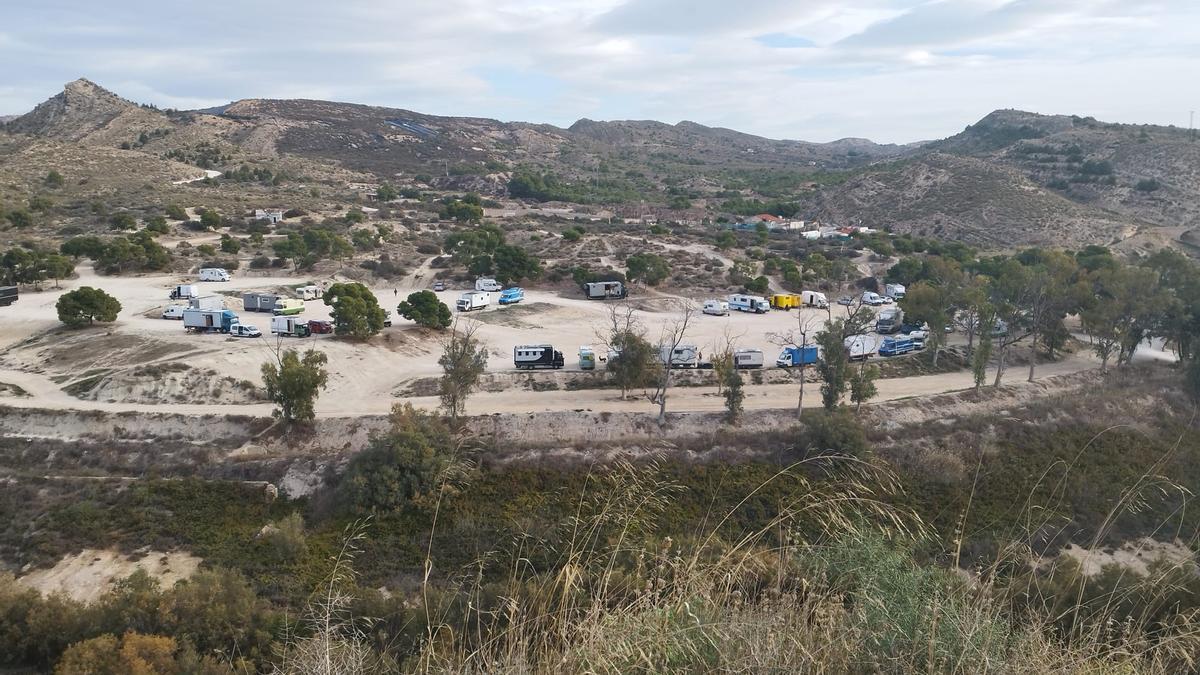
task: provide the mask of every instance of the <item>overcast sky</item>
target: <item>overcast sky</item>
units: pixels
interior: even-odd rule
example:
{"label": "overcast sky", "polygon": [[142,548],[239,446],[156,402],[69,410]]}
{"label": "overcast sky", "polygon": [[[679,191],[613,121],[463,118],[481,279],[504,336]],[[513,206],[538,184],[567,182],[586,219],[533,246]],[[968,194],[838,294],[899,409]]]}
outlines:
{"label": "overcast sky", "polygon": [[313,98],[376,104],[438,114],[479,116],[567,125],[579,118],[689,120],[773,137],[823,141],[856,135],[890,143],[946,137],[998,107],[1091,116],[1109,121],[1188,125],[1188,111],[1200,107],[1200,0],[1183,0],[703,0],[207,0],[184,3],[143,0],[41,0],[9,4],[0,15],[0,114],[22,114],[78,77],[87,77],[129,99],[175,108],[207,107],[243,98]]}

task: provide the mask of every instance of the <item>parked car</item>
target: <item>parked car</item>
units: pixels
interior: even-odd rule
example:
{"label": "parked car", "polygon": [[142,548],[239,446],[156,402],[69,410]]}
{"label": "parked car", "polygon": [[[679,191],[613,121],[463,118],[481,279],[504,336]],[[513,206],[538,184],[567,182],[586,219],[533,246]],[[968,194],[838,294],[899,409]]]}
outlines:
{"label": "parked car", "polygon": [[853,299],[849,296],[843,296],[838,299],[837,304],[845,306],[849,306],[853,304]]}
{"label": "parked car", "polygon": [[309,320],[308,323],[309,330],[311,334],[329,334],[333,333],[334,328],[332,323],[330,321],[320,320]]}
{"label": "parked car", "polygon": [[230,328],[229,333],[231,337],[242,337],[255,338],[263,336],[261,332],[256,326],[238,323],[232,325]]}
{"label": "parked car", "polygon": [[436,292],[446,291],[446,286],[444,282],[438,279],[433,285],[432,290]]}

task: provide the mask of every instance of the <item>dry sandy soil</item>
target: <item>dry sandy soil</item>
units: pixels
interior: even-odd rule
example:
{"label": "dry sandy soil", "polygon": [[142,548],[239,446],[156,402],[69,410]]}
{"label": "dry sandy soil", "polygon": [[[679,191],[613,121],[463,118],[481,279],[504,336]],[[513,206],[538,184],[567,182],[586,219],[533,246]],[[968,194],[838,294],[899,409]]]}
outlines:
{"label": "dry sandy soil", "polygon": [[140,569],[145,571],[155,578],[166,588],[178,581],[190,577],[198,568],[201,560],[185,552],[166,553],[150,551],[144,552],[138,557],[130,557],[112,550],[83,549],[80,553],[65,557],[52,568],[36,570],[18,578],[18,583],[37,590],[45,595],[61,592],[78,601],[91,602],[97,599],[110,589],[114,581],[124,579]]}

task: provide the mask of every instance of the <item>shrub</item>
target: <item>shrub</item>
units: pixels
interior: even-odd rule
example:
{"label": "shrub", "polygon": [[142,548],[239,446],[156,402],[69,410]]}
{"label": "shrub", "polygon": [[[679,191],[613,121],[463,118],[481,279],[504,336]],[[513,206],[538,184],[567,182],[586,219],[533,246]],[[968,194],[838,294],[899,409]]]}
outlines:
{"label": "shrub", "polygon": [[432,291],[422,290],[410,294],[407,299],[399,304],[397,311],[403,317],[413,321],[421,326],[436,329],[446,329],[452,324],[452,316],[449,309]]}

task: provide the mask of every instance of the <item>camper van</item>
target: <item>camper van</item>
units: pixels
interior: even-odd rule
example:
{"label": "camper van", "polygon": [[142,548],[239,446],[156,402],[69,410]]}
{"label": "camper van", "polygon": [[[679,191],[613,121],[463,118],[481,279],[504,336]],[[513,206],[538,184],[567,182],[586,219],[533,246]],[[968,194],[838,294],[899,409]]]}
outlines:
{"label": "camper van", "polygon": [[707,315],[718,316],[727,316],[729,313],[729,305],[726,301],[715,300],[706,300],[702,308],[702,312]]}
{"label": "camper van", "polygon": [[199,271],[199,280],[209,282],[226,282],[231,280],[231,276],[229,272],[222,268],[201,268]]}
{"label": "camper van", "polygon": [[475,290],[478,291],[491,292],[500,291],[503,289],[503,285],[496,280],[491,278],[478,278],[475,283]]}
{"label": "camper van", "polygon": [[513,287],[502,291],[498,298],[498,303],[501,305],[517,304],[524,300],[524,292],[522,288],[518,287]]}
{"label": "camper van", "polygon": [[730,309],[744,312],[765,313],[770,310],[770,306],[767,300],[760,296],[753,296],[741,294],[729,295],[728,302]]}
{"label": "camper van", "polygon": [[802,291],[801,295],[804,305],[808,307],[814,307],[818,309],[827,309],[829,304],[824,293],[813,291]]}
{"label": "camper van", "polygon": [[627,293],[624,283],[619,281],[601,281],[583,284],[587,299],[596,299],[600,300],[613,299],[621,299],[626,297]]}
{"label": "camper van", "polygon": [[187,306],[175,304],[172,304],[165,307],[162,313],[162,319],[182,320],[185,312],[188,308]]}
{"label": "camper van", "polygon": [[529,369],[542,368],[561,369],[564,365],[564,358],[562,352],[554,350],[553,346],[548,344],[540,345],[522,345],[514,348],[514,364],[517,369]]}
{"label": "camper van", "polygon": [[315,300],[321,298],[321,292],[319,287],[315,285],[308,285],[295,288],[294,292],[297,298],[301,300]]}
{"label": "camper van", "polygon": [[276,302],[271,312],[276,315],[293,315],[302,313],[305,309],[305,303],[303,300],[288,298],[279,298]]}

